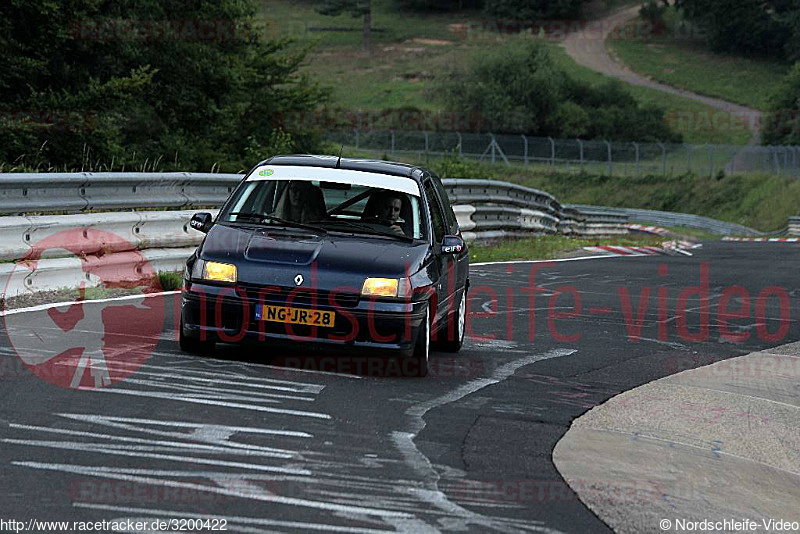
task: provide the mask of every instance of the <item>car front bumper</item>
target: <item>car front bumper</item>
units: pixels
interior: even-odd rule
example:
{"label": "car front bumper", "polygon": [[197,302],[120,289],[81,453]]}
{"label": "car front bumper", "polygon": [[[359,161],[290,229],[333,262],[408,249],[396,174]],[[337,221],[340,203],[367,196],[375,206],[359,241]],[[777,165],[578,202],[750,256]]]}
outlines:
{"label": "car front bumper", "polygon": [[[348,354],[409,356],[412,352],[426,311],[427,302],[423,300],[382,300],[362,298],[345,306],[331,305],[322,298],[320,304],[280,302],[256,297],[229,287],[192,283],[185,286],[181,296],[181,321],[184,337],[226,343],[268,344],[272,347],[284,347],[291,350],[315,351],[326,350]],[[264,321],[255,319],[256,307],[264,304],[335,312],[333,327],[312,326]]]}

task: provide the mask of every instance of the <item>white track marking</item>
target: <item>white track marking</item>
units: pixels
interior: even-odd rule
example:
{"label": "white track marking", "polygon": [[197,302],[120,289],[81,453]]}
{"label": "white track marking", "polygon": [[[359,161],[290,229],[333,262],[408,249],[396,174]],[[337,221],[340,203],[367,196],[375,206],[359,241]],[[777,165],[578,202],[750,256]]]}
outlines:
{"label": "white track marking", "polygon": [[541,263],[550,263],[567,262],[598,259],[607,259],[614,256],[602,255],[597,255],[595,256],[588,256],[573,258],[568,258],[544,260],[517,260],[493,262],[470,263],[470,267],[486,266],[497,265],[518,264]]}
{"label": "white track marking", "polygon": [[117,394],[144,397],[149,397],[158,399],[217,406],[229,408],[234,408],[279,414],[328,420],[332,419],[330,415],[322,413],[278,408],[274,408],[249,404],[231,402],[193,397],[175,396],[177,395],[165,392],[144,391],[121,388],[102,389],[88,388],[81,388],[82,391]]}
{"label": "white track marking", "polygon": [[130,430],[140,431],[163,436],[179,436],[174,432],[156,431],[134,426],[135,424],[195,429],[205,427],[221,428],[228,432],[235,433],[239,432],[246,433],[278,435],[292,437],[312,438],[311,434],[305,432],[248,427],[231,426],[210,424],[155,420],[143,418],[131,418],[111,416],[100,416],[79,414],[59,413],[58,416],[80,421],[90,422],[96,424],[100,424]]}
{"label": "white track marking", "polygon": [[[369,529],[353,527],[340,527],[326,524],[286,521],[227,515],[223,517],[230,522],[239,524],[275,527],[280,527],[302,531],[311,530],[317,530],[327,532],[348,532],[368,534],[384,534],[388,531],[381,529]],[[73,503],[74,507],[127,513],[157,515],[184,518],[188,515],[185,511],[178,511],[125,507],[99,504]],[[220,515],[210,515],[199,513],[190,513],[191,517],[206,519],[220,519]]]}
{"label": "white track marking", "polygon": [[[571,355],[577,351],[573,349],[555,349],[550,351],[521,358],[499,367],[493,372],[491,377],[472,380],[457,388],[439,397],[415,404],[405,412],[408,419],[409,432],[392,432],[391,438],[407,464],[424,482],[424,487],[411,491],[420,499],[447,513],[463,519],[465,529],[467,524],[477,524],[487,528],[498,528],[503,531],[502,520],[484,516],[468,510],[451,501],[447,497],[438,487],[439,476],[429,460],[415,445],[414,439],[426,426],[424,416],[431,410],[459,400],[482,389],[500,382],[511,376],[521,367],[543,360]],[[543,526],[529,525],[530,530],[552,533],[559,532]]]}
{"label": "white track marking", "polygon": [[80,302],[81,304],[100,303],[146,298],[151,298],[170,295],[180,294],[181,291],[166,292],[130,295],[100,299],[76,301],[71,301],[52,303],[47,303],[30,307],[0,311],[0,316],[4,316],[46,310],[59,307],[70,306]]}
{"label": "white track marking", "polygon": [[[240,498],[293,506],[344,513],[361,514],[382,517],[411,518],[409,513],[358,506],[352,506],[265,494],[253,495],[249,492],[189,483],[146,477],[104,472],[96,472],[92,466],[78,466],[74,465],[34,462],[12,462],[12,464],[36,469],[58,471],[68,473],[106,478],[144,484],[166,486],[206,492]],[[241,465],[246,468],[246,464]],[[256,466],[248,466],[252,468]]]}
{"label": "white track marking", "polygon": [[[196,450],[200,452],[209,452],[223,454],[230,454],[234,452],[238,454],[289,459],[298,455],[295,451],[245,444],[226,442],[224,446],[209,444],[200,444],[194,443],[129,437],[83,431],[34,426],[14,423],[10,423],[8,427],[19,429],[66,435],[104,439],[114,442],[136,443],[150,446],[149,448],[158,447],[168,450],[174,448],[188,450]],[[192,435],[187,434],[185,438],[192,439]]]}
{"label": "white track marking", "polygon": [[[298,393],[319,393],[326,387],[324,385],[300,382],[268,378],[248,376],[234,373],[225,373],[225,377],[230,378],[238,378],[242,380],[238,381],[226,381],[220,380],[220,371],[213,372],[200,370],[177,368],[146,363],[138,367],[142,368],[170,371],[172,373],[164,374],[162,376],[183,378],[181,379],[202,380],[189,375],[198,375],[208,377],[207,379],[216,383],[224,383],[231,385],[244,386],[258,388],[266,388]],[[259,369],[268,366],[257,364],[253,364],[254,367]],[[259,382],[266,383],[266,385],[253,384]],[[176,370],[180,372],[180,375],[175,375]],[[120,365],[125,365],[127,362],[120,362]]]}
{"label": "white track marking", "polygon": [[[205,458],[196,458],[167,454],[148,453],[143,450],[123,450],[104,444],[96,444],[79,442],[47,441],[30,440],[2,439],[2,442],[27,446],[35,446],[55,449],[132,457],[137,458],[148,458],[158,460],[164,460],[201,465],[211,465],[222,467],[297,475],[304,475],[309,476],[313,474],[309,470],[259,465],[248,463],[217,460]],[[17,464],[26,462],[11,462]]]}

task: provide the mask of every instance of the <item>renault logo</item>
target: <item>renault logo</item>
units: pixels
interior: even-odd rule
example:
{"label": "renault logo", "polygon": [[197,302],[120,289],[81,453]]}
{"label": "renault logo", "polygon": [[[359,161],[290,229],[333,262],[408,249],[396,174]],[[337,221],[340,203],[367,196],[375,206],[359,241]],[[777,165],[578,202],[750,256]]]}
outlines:
{"label": "renault logo", "polygon": [[300,274],[298,274],[294,279],[296,286],[299,286],[303,284],[304,279],[302,275]]}

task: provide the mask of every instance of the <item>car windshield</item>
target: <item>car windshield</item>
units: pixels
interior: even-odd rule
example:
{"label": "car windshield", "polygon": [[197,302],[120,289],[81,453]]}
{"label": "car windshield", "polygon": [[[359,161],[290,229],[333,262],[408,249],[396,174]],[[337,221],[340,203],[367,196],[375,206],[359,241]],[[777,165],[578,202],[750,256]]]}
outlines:
{"label": "car windshield", "polygon": [[299,227],[310,229],[318,228],[322,231],[336,231],[414,239],[422,239],[426,236],[419,196],[393,188],[340,181],[304,179],[259,179],[246,181],[220,214],[218,222],[258,224]]}

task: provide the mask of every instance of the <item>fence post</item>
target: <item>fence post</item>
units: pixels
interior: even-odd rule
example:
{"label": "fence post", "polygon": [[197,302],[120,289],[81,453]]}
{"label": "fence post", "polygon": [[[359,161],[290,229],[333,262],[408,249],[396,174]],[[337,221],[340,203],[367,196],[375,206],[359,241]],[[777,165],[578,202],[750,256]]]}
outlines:
{"label": "fence post", "polygon": [[525,135],[521,135],[524,143],[524,165],[528,167],[528,141]]}
{"label": "fence post", "polygon": [[613,175],[613,168],[612,151],[612,147],[610,142],[606,140],[604,140],[604,142],[607,146],[608,162],[608,173],[609,175]]}
{"label": "fence post", "polygon": [[788,146],[786,147],[781,147],[783,148],[784,160],[784,168],[788,170],[789,168],[789,160],[788,158],[789,148]]}
{"label": "fence post", "polygon": [[776,174],[780,175],[781,174],[780,163],[778,155],[778,152],[776,147],[772,147],[772,150],[773,158],[775,166]]}
{"label": "fence post", "polygon": [[631,142],[634,146],[635,150],[635,157],[637,173],[637,176],[640,176],[641,174],[640,155],[639,144],[635,142]]}
{"label": "fence post", "polygon": [[459,157],[462,157],[462,137],[460,133],[461,132],[456,132],[456,133],[458,140],[458,149]]}
{"label": "fence post", "polygon": [[584,163],[584,148],[583,143],[579,138],[575,138],[579,146],[580,162],[581,169],[583,169]]}
{"label": "fence post", "polygon": [[666,168],[666,149],[664,144],[658,141],[657,145],[661,148],[662,152],[662,176],[666,176],[667,175]]}
{"label": "fence post", "polygon": [[687,149],[687,155],[688,173],[692,173],[692,145],[686,144],[685,145]]}
{"label": "fence post", "polygon": [[393,129],[391,132],[391,153],[394,153],[396,144],[395,132]]}
{"label": "fence post", "polygon": [[714,149],[713,145],[709,145],[709,161],[710,169],[709,171],[711,176],[713,177],[714,159]]}
{"label": "fence post", "polygon": [[553,138],[552,137],[548,137],[548,139],[551,145],[551,163],[550,161],[551,166],[555,166],[555,142]]}

